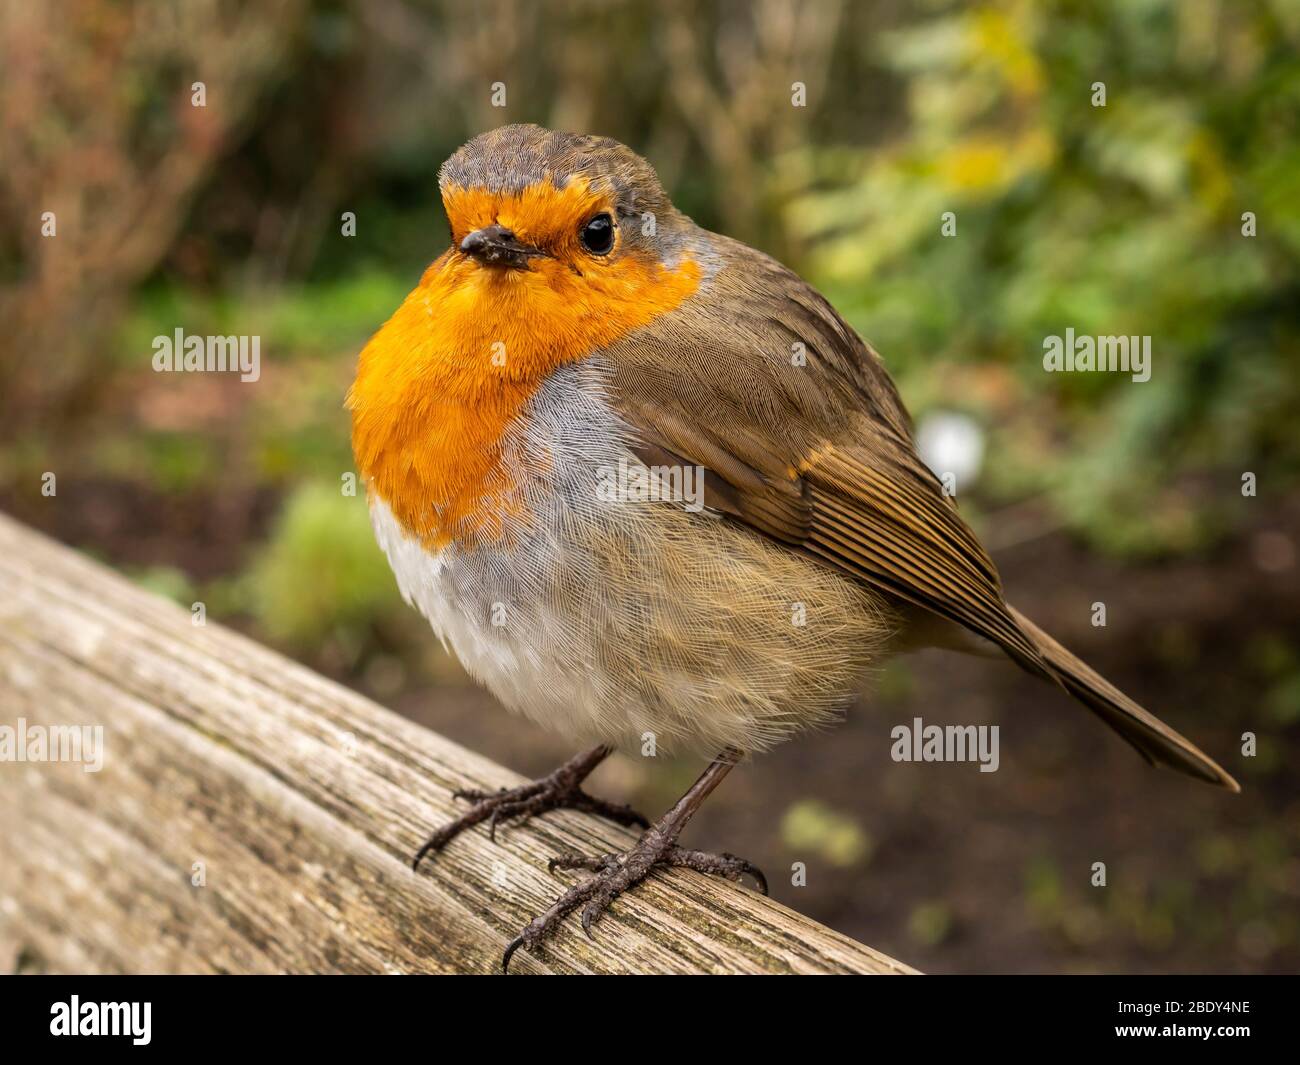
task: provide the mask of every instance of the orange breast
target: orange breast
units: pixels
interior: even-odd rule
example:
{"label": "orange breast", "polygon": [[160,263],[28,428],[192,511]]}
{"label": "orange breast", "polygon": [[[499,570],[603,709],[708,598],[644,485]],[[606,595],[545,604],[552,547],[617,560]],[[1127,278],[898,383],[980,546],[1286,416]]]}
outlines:
{"label": "orange breast", "polygon": [[[450,250],[432,264],[417,287],[363,350],[347,403],[352,413],[352,442],[358,466],[371,491],[384,500],[405,529],[431,548],[500,536],[502,519],[513,505],[514,474],[501,463],[501,437],[554,369],[584,358],[677,307],[699,285],[699,265],[688,257],[672,268],[628,254],[578,274],[562,257],[535,259],[526,272],[486,267]],[[509,222],[522,238],[528,237],[528,220],[516,212]],[[509,205],[475,206],[484,213],[507,219]],[[554,219],[543,203],[536,209]]]}

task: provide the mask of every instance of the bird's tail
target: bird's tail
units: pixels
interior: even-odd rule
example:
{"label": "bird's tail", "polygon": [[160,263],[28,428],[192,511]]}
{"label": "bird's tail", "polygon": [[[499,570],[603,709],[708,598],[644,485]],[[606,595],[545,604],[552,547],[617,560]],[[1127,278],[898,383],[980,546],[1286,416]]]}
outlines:
{"label": "bird's tail", "polygon": [[1188,740],[1130,699],[1018,611],[1008,608],[1021,628],[1036,644],[1050,672],[1068,691],[1141,753],[1150,763],[1166,765],[1188,775],[1237,792],[1241,790],[1236,781],[1212,759]]}

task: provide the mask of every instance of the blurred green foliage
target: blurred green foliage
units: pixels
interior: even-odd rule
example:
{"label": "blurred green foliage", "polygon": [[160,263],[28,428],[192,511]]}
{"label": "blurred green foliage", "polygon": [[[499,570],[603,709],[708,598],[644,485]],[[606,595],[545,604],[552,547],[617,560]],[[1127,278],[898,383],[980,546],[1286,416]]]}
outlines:
{"label": "blurred green foliage", "polygon": [[908,921],[908,932],[915,941],[926,946],[936,946],[942,943],[952,934],[954,926],[954,918],[951,908],[944,902],[935,901],[919,903],[912,908]]}
{"label": "blurred green foliage", "polygon": [[329,635],[342,636],[349,647],[363,645],[366,628],[401,604],[386,560],[375,543],[364,499],[342,495],[338,486],[308,481],[294,490],[276,524],[269,542],[254,560],[245,587],[248,605],[271,637],[296,648],[309,648]]}
{"label": "blurred green foliage", "polygon": [[[1297,253],[1300,246],[1300,17],[1295,3],[1166,0],[928,3],[909,10],[838,3],[681,6],[490,3],[471,16],[452,2],[278,0],[275,11],[243,10],[260,48],[243,62],[262,79],[261,95],[213,86],[213,131],[189,129],[193,108],[165,109],[156,97],[196,41],[238,42],[233,28],[205,25],[199,9],[179,13],[153,48],[135,57],[131,92],[118,99],[75,81],[60,89],[112,107],[123,158],[194,156],[192,139],[221,134],[225,150],[174,190],[158,188],[138,224],[181,216],[184,223],[149,235],[154,261],[113,279],[107,254],[96,291],[119,284],[125,316],[79,381],[67,356],[63,403],[79,421],[113,389],[167,386],[143,371],[153,336],[182,324],[189,332],[260,335],[267,380],[212,418],[178,416],[94,443],[86,461],[111,477],[135,474],[166,493],[242,479],[279,486],[302,476],[334,475],[349,463],[340,400],[353,356],[446,241],[436,193],[438,164],[462,141],[491,123],[528,120],[619,135],[654,161],[679,204],[704,222],[779,254],[819,286],[886,358],[914,412],[951,407],[971,413],[990,435],[979,504],[1038,498],[1059,522],[1118,554],[1160,554],[1201,549],[1248,514],[1238,488],[1242,471],[1256,472],[1265,498],[1293,490],[1300,465]],[[1087,335],[1151,335],[1152,380],[1138,385],[1121,375],[1044,373],[1042,340],[1070,328]],[[16,143],[15,183],[66,141],[59,187],[104,199],[112,189],[79,177],[79,154],[106,153],[108,132],[64,126],[52,113],[41,120],[64,139]],[[0,250],[7,275],[60,276],[46,243]],[[508,68],[511,106],[491,108],[485,88]],[[535,41],[562,43],[583,62],[549,61]],[[620,61],[606,40],[640,40],[637,62]],[[96,30],[127,41],[140,27],[127,19]],[[809,86],[809,107],[789,106],[794,76]],[[41,317],[65,332],[81,319],[61,313]],[[1258,235],[1242,236],[1242,213],[1254,213]],[[53,405],[34,432],[57,432]],[[343,212],[356,216],[356,236],[342,235]],[[956,235],[940,234],[945,211],[955,217]],[[66,79],[62,66],[23,75]],[[29,403],[4,428],[25,423]]]}
{"label": "blurred green foliage", "polygon": [[[885,36],[877,47],[906,83],[908,120],[902,135],[883,145],[831,150],[809,145],[782,162],[795,193],[786,216],[811,246],[810,268],[834,302],[881,351],[915,406],[965,407],[994,428],[988,489],[1004,499],[1043,492],[1068,523],[1114,551],[1143,553],[1192,548],[1223,525],[1242,471],[1257,471],[1271,495],[1295,485],[1300,449],[1294,426],[1300,402],[1300,66],[1295,4],[1141,3],[980,4],[947,13]],[[1042,341],[1069,329],[1087,335],[1150,335],[1153,349],[1151,380],[1139,384],[1117,374],[1045,374]],[[1189,498],[1186,478],[1195,473],[1214,479],[1211,499]],[[941,236],[942,213],[955,214],[956,236]],[[1257,236],[1243,236],[1244,213],[1254,214]]]}
{"label": "blurred green foliage", "polygon": [[788,809],[781,822],[781,836],[793,853],[815,855],[835,867],[848,867],[862,864],[869,860],[873,847],[870,837],[855,820],[816,800],[806,800],[798,803]]}
{"label": "blurred green foliage", "polygon": [[138,360],[140,351],[148,351],[161,323],[183,322],[188,333],[207,334],[255,333],[277,362],[291,362],[307,356],[337,356],[341,350],[359,346],[379,327],[415,283],[417,276],[404,278],[388,270],[363,267],[340,278],[262,288],[225,290],[179,284],[174,280],[157,282],[140,290],[114,344],[115,356],[127,364]]}

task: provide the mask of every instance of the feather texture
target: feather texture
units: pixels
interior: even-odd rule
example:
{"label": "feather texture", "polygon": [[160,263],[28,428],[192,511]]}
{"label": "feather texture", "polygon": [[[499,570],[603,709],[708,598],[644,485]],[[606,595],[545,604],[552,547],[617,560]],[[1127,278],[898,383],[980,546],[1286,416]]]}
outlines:
{"label": "feather texture", "polygon": [[1236,782],[1208,756],[1115,688],[1006,603],[997,568],[914,448],[909,417],[879,357],[814,289],[775,261],[733,240],[698,231],[700,240],[723,264],[693,297],[645,331],[635,332],[601,354],[612,366],[613,401],[637,435],[644,460],[667,457],[705,467],[706,501],[733,520],[818,559],[872,588],[949,620],[997,645],[1025,670],[1062,687],[1106,722],[1150,761],[1237,791]]}

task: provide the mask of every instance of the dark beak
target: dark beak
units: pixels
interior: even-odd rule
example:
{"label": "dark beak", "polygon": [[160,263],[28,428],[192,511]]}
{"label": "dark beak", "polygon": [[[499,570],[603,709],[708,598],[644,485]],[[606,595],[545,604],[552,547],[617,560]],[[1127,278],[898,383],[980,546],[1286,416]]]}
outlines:
{"label": "dark beak", "polygon": [[497,223],[471,232],[460,242],[460,250],[486,265],[499,265],[515,269],[526,268],[529,259],[543,255],[540,250],[518,241],[510,230]]}

